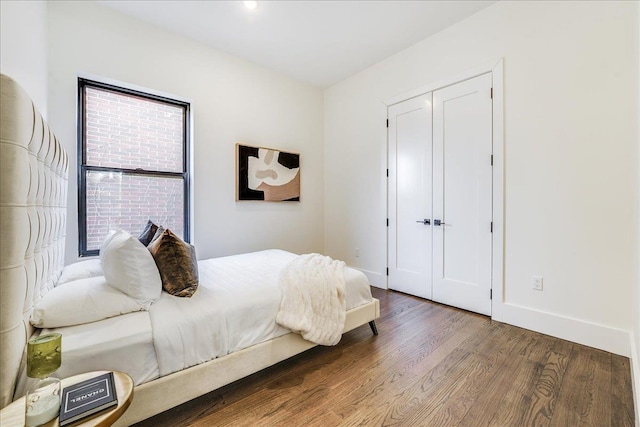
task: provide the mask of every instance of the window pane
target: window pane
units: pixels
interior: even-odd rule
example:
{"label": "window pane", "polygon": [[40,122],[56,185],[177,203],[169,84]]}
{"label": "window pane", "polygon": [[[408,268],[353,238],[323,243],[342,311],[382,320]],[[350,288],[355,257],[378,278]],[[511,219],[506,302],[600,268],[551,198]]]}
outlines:
{"label": "window pane", "polygon": [[158,224],[170,229],[178,236],[183,237],[184,225],[183,221],[184,209],[184,182],[182,178],[174,178],[143,176],[113,172],[102,172],[88,171],[86,184],[87,230],[87,250],[97,250],[107,234],[109,230],[123,229],[136,237],[140,234],[149,219]]}
{"label": "window pane", "polygon": [[184,111],[182,107],[85,86],[86,96],[85,122],[86,126],[85,135],[86,165],[131,169],[137,168],[158,171],[183,172],[183,147]]}

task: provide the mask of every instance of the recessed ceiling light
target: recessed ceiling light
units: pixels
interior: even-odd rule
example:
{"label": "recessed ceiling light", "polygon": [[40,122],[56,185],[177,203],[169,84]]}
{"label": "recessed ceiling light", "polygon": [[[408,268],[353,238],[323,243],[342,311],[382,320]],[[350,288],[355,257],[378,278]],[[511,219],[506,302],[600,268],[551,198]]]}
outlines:
{"label": "recessed ceiling light", "polygon": [[257,8],[257,1],[244,1],[244,6],[248,9],[252,10]]}

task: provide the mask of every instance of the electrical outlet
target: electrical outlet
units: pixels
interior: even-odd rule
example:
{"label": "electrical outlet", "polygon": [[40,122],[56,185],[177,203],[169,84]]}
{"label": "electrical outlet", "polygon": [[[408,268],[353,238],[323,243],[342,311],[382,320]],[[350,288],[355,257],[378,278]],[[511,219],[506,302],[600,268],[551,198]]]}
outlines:
{"label": "electrical outlet", "polygon": [[360,252],[359,248],[355,248],[355,257],[359,257],[360,256]]}
{"label": "electrical outlet", "polygon": [[532,276],[532,279],[533,289],[536,290],[542,291],[543,289],[543,278],[539,276]]}

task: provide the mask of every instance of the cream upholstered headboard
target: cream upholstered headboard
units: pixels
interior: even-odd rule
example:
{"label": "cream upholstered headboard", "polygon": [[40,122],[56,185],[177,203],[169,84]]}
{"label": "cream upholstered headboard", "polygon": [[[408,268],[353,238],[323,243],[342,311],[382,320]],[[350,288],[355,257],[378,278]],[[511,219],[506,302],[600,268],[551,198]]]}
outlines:
{"label": "cream upholstered headboard", "polygon": [[67,181],[69,158],[28,95],[20,85],[6,75],[0,75],[1,100],[0,105],[0,408],[11,402],[27,339],[35,332],[28,322],[33,306],[55,284],[64,264],[64,243],[66,219]]}

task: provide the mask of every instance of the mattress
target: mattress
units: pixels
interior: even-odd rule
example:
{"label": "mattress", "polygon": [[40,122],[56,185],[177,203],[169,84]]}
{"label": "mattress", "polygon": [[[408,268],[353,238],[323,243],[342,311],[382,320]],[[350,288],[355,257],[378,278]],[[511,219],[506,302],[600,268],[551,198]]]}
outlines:
{"label": "mattress", "polygon": [[[178,298],[163,292],[161,298],[153,304],[148,312],[136,312],[86,324],[54,329],[43,329],[41,333],[57,332],[63,334],[62,355],[62,367],[53,375],[62,378],[93,370],[116,370],[128,373],[138,385],[179,370],[222,356],[285,334],[290,331],[274,323],[281,297],[278,281],[279,271],[298,255],[280,250],[268,250],[258,252],[199,261],[199,289],[191,298]],[[347,267],[344,272],[346,287],[346,304],[348,310],[370,302],[372,298],[369,283],[363,273]],[[15,396],[23,396],[30,382],[23,370]]]}
{"label": "mattress", "polygon": [[[98,370],[117,370],[128,373],[134,381],[135,386],[159,377],[159,372],[153,340],[150,317],[148,312],[142,311],[118,316],[96,322],[60,328],[42,329],[41,334],[56,332],[62,334],[62,366],[52,375],[58,378],[64,378],[81,373]],[[27,378],[24,369],[18,381],[15,397],[19,397],[25,395],[27,389],[34,380]]]}

